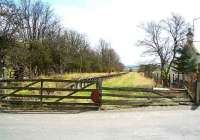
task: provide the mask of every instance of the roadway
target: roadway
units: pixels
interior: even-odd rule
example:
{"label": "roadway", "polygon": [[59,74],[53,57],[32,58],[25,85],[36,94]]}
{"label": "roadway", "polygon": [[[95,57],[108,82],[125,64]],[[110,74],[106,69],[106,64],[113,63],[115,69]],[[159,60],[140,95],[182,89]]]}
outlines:
{"label": "roadway", "polygon": [[61,112],[55,113],[23,113],[25,112],[19,113],[0,113],[0,140],[138,140],[196,140],[200,139],[200,108],[192,109],[188,107],[168,107],[150,108],[130,109],[126,110],[106,111],[94,111],[74,113]]}

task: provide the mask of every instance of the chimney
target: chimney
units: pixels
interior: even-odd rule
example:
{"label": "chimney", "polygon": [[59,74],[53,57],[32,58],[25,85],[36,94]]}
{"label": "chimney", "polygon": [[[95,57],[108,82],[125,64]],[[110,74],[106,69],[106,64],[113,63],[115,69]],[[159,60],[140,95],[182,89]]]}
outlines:
{"label": "chimney", "polygon": [[188,33],[186,34],[187,38],[187,43],[189,44],[193,43],[193,36],[194,36],[192,32],[192,29],[190,28],[188,28]]}

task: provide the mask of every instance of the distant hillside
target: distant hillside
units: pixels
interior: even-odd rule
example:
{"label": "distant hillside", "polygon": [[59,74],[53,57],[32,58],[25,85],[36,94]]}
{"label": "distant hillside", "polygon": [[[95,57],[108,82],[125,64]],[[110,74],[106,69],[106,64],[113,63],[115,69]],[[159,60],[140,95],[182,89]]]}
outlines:
{"label": "distant hillside", "polygon": [[126,68],[127,69],[138,70],[139,68],[139,66],[137,65],[129,65],[125,66]]}

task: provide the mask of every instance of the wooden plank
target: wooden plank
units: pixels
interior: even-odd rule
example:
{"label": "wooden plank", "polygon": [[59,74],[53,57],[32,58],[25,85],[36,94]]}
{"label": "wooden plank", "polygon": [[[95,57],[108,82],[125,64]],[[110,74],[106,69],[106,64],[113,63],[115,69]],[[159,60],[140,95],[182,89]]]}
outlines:
{"label": "wooden plank", "polygon": [[165,90],[167,91],[157,90],[152,90],[155,92],[163,93],[168,94],[173,93],[180,94],[186,92],[185,88],[184,90],[167,90],[169,91]]}
{"label": "wooden plank", "polygon": [[[2,96],[1,99],[5,98],[9,95],[12,95],[22,90],[23,89],[18,89],[12,92],[7,95]],[[31,83],[25,86],[25,87],[29,87],[34,85],[39,82],[37,81],[32,83]]]}
{"label": "wooden plank", "polygon": [[[153,93],[154,93],[160,96],[163,96],[163,98],[169,98],[170,99],[170,96],[175,96],[177,99],[178,97],[182,97],[187,94],[186,93],[181,93],[181,94],[174,93],[174,94],[173,93],[163,93],[163,92],[159,92],[160,91],[154,90]],[[171,94],[171,95],[168,95]],[[173,94],[173,95],[172,95]]]}
{"label": "wooden plank", "polygon": [[[78,92],[74,91],[73,92],[65,96],[60,98],[61,99],[59,99],[54,102],[58,102],[64,99],[65,98],[70,96]],[[80,90],[82,90],[94,84],[92,83],[89,84],[81,88]]]}
{"label": "wooden plank", "polygon": [[[42,98],[60,98],[64,97],[67,99],[91,99],[90,96],[66,96],[68,97],[63,96],[53,95],[42,95]],[[15,94],[11,95],[7,95],[7,97],[26,97],[29,98],[27,97],[32,98],[41,98],[41,95],[26,95]]]}
{"label": "wooden plank", "polygon": [[[133,98],[144,98],[148,99],[153,98],[175,98],[179,99],[180,98],[184,98],[184,97],[168,96],[165,97],[161,96],[143,96],[139,95],[141,96],[137,95],[136,96],[132,95],[124,95],[108,94],[104,94],[103,97],[115,97],[130,98],[128,99]],[[43,98],[61,98],[66,99],[64,98],[71,99],[91,99],[91,97],[89,96],[68,96],[52,95],[42,95]],[[41,98],[41,95],[26,95],[14,94],[12,95],[6,95],[8,97],[30,97]],[[0,96],[4,96],[4,95],[0,95]],[[114,98],[113,100],[115,100]]]}
{"label": "wooden plank", "polygon": [[[98,106],[93,103],[73,103],[59,102],[43,102],[43,104],[52,105],[64,105],[79,106]],[[12,100],[4,100],[1,102],[6,103],[20,104],[24,105],[22,104],[27,104],[40,105],[40,102],[38,101],[23,101],[17,100],[19,101],[15,100],[16,101]]]}
{"label": "wooden plank", "polygon": [[69,88],[75,84],[76,83],[70,83],[66,85],[65,84],[64,88]]}
{"label": "wooden plank", "polygon": [[45,82],[76,82],[81,80],[70,80],[56,79],[7,79],[5,80],[0,80],[0,82],[37,82],[35,81],[40,82],[42,80]]}
{"label": "wooden plank", "polygon": [[177,100],[171,100],[174,102],[193,102],[189,99],[179,100],[175,99]]}
{"label": "wooden plank", "polygon": [[155,105],[162,106],[173,105],[177,105],[181,102],[191,102],[188,100],[184,100],[180,101],[182,100],[178,101],[178,100],[166,102],[151,101],[145,100],[147,101],[140,100],[142,101],[136,100],[137,101],[125,100],[114,100],[116,101],[110,100],[103,100],[103,105],[115,105],[126,106],[130,106],[128,105],[132,106],[143,105],[148,105],[152,106]]}
{"label": "wooden plank", "polygon": [[35,81],[40,82],[42,80],[43,80],[47,82],[71,82],[71,80],[62,80],[48,79],[7,79],[5,80],[0,80],[0,82],[37,82]]}
{"label": "wooden plank", "polygon": [[[62,88],[42,88],[45,92],[46,91],[77,91],[75,92],[84,91],[91,91],[95,89],[76,89]],[[39,87],[13,87],[7,86],[5,87],[0,87],[0,89],[11,89],[26,90],[40,90],[41,88]]]}
{"label": "wooden plank", "polygon": [[127,91],[140,92],[153,92],[153,89],[151,88],[142,88],[128,87],[102,87],[102,90],[110,90],[123,91]]}
{"label": "wooden plank", "polygon": [[185,85],[184,86],[186,90],[186,92],[192,101],[195,101],[195,98],[192,94],[192,93],[189,88]]}
{"label": "wooden plank", "polygon": [[147,100],[146,101],[142,100],[138,101],[140,100],[132,101],[134,100],[105,100],[105,99],[102,101],[103,105],[135,105],[148,104],[152,102]]}
{"label": "wooden plank", "polygon": [[183,97],[171,96],[152,96],[138,95],[131,95],[117,94],[103,94],[103,97],[115,97],[130,98],[181,98]]}

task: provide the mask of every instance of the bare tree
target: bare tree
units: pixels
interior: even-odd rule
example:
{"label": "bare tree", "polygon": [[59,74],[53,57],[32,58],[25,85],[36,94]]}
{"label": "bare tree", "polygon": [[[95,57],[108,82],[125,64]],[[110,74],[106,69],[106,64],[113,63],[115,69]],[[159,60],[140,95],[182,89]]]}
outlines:
{"label": "bare tree", "polygon": [[12,1],[5,0],[5,1],[0,0],[0,37],[4,37],[8,39],[9,40],[14,37],[12,36],[18,31],[20,24],[19,19],[20,21],[19,17],[19,13],[18,15],[19,10],[16,6]]}
{"label": "bare tree", "polygon": [[63,37],[65,38],[65,42],[64,46],[66,53],[70,54],[64,58],[67,58],[64,60],[68,63],[74,64],[74,68],[75,66],[77,70],[78,68],[80,72],[82,72],[84,68],[85,61],[88,61],[84,58],[86,58],[88,49],[90,46],[85,35],[76,31],[70,30],[65,30]]}
{"label": "bare tree", "polygon": [[115,51],[115,50],[111,48],[111,44],[106,41],[102,39],[100,39],[99,42],[98,46],[98,50],[97,52],[99,53],[98,64],[102,70],[102,71],[109,72],[113,71],[117,67],[120,65],[120,61],[119,56]]}
{"label": "bare tree", "polygon": [[173,15],[169,18],[165,20],[161,20],[161,21],[157,23],[153,22],[147,23],[143,28],[146,34],[146,37],[142,40],[138,41],[138,45],[146,47],[146,49],[145,53],[157,56],[158,57],[160,61],[161,77],[163,81],[163,85],[167,87],[168,80],[168,76],[172,65],[176,56],[178,46],[179,47],[180,47],[185,38],[186,30],[186,24],[184,20],[181,16],[173,14],[171,14]]}
{"label": "bare tree", "polygon": [[60,30],[59,20],[54,17],[53,12],[49,6],[50,5],[45,5],[43,2],[39,1],[25,0],[21,0],[20,8],[21,20],[23,26],[21,29],[21,36],[23,39],[24,40],[37,40],[46,38],[50,36],[51,37]]}
{"label": "bare tree", "polygon": [[5,65],[5,61],[6,51],[8,48],[14,45],[16,34],[17,36],[17,31],[19,30],[20,24],[19,16],[18,12],[19,10],[13,2],[13,1],[4,0],[0,0],[0,60],[1,66]]}
{"label": "bare tree", "polygon": [[185,21],[183,17],[179,15],[173,14],[171,14],[173,15],[169,18],[163,21],[164,25],[163,26],[164,30],[168,33],[169,43],[171,50],[171,57],[169,62],[169,66],[167,68],[165,72],[166,77],[167,76],[169,72],[171,67],[173,64],[175,58],[177,54],[177,51],[179,47],[183,46],[184,42],[186,39],[186,35],[188,27],[188,26]]}
{"label": "bare tree", "polygon": [[166,41],[162,36],[162,25],[161,27],[160,23],[150,22],[151,23],[147,23],[147,25],[143,27],[144,30],[146,34],[146,38],[144,40],[140,41],[139,41],[138,45],[146,47],[147,51],[146,49],[145,53],[153,55],[158,56],[160,60],[161,77],[163,80],[165,79],[164,74],[165,68],[169,62],[171,55],[170,49],[168,43],[168,38]]}

